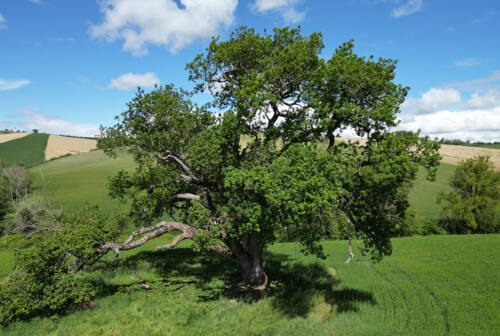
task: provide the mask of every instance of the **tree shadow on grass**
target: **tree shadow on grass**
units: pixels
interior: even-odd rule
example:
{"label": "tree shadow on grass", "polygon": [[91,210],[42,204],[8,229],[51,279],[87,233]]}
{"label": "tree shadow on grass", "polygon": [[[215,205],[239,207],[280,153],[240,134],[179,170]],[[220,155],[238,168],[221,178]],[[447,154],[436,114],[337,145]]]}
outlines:
{"label": "tree shadow on grass", "polygon": [[138,276],[134,276],[141,264],[146,266],[160,276],[161,280],[156,280],[151,285],[155,287],[165,288],[168,292],[180,290],[185,286],[195,285],[199,290],[197,296],[198,300],[204,302],[217,300],[223,298],[236,299],[241,302],[251,303],[264,298],[269,298],[274,308],[290,317],[301,316],[306,316],[311,313],[319,306],[328,313],[357,312],[359,303],[366,302],[374,305],[376,301],[371,293],[360,290],[342,287],[334,269],[319,263],[306,264],[295,262],[288,255],[266,252],[264,266],[270,280],[269,284],[265,290],[242,289],[238,284],[241,279],[241,272],[239,266],[231,261],[210,253],[202,252],[198,253],[189,248],[176,248],[171,250],[153,251],[142,251],[136,254],[111,260],[103,260],[92,266],[91,271],[101,273],[105,276],[114,272],[129,273],[135,280],[124,285],[110,285],[100,281],[93,281],[99,297],[106,296],[119,292],[127,292],[132,287],[145,281]]}

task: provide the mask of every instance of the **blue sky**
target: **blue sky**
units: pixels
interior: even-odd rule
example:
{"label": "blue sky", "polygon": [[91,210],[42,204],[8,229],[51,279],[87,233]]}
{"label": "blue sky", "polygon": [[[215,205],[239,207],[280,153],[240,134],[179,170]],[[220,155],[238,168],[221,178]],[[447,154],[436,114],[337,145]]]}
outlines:
{"label": "blue sky", "polygon": [[147,88],[157,82],[190,88],[184,65],[205,49],[212,35],[227,37],[234,28],[243,25],[255,27],[259,31],[285,25],[301,25],[304,34],[319,31],[323,33],[325,46],[323,56],[328,57],[339,44],[350,39],[355,39],[355,51],[361,55],[399,59],[396,81],[412,88],[403,107],[401,129],[419,129],[432,136],[478,141],[500,141],[500,1],[362,0],[314,1],[294,0],[0,0],[0,128],[37,129],[56,134],[94,135],[99,125],[112,125],[114,116],[126,109],[126,104],[133,96],[137,85]]}

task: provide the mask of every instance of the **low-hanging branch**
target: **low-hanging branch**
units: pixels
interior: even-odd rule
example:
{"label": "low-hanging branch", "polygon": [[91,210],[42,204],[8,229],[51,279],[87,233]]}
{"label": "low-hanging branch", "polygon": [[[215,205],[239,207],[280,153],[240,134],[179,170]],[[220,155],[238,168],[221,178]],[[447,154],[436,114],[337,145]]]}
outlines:
{"label": "low-hanging branch", "polygon": [[[114,243],[107,243],[101,246],[99,253],[101,256],[111,250],[118,256],[122,250],[128,250],[136,248],[143,245],[150,240],[158,237],[166,233],[177,230],[183,233],[174,238],[171,243],[157,246],[156,245],[155,250],[164,249],[169,249],[174,247],[183,240],[188,239],[193,239],[198,232],[195,227],[179,222],[167,222],[163,221],[154,225],[132,232],[128,238],[122,244]],[[234,256],[230,249],[222,244],[208,247],[208,250],[217,254],[228,258],[234,260]],[[135,238],[149,232],[152,232],[139,239],[134,241]]]}
{"label": "low-hanging branch", "polygon": [[[197,231],[195,228],[186,224],[177,222],[165,222],[163,221],[152,226],[146,227],[136,231],[132,232],[126,241],[120,244],[116,243],[107,243],[101,246],[101,253],[103,254],[112,249],[117,257],[122,250],[129,250],[143,245],[150,240],[172,231],[178,230],[184,233],[174,238],[171,244],[161,245],[156,247],[156,250],[164,248],[167,249],[174,247],[181,241],[185,239],[191,239],[196,235]],[[135,241],[134,240],[135,238],[147,233],[152,232]]]}

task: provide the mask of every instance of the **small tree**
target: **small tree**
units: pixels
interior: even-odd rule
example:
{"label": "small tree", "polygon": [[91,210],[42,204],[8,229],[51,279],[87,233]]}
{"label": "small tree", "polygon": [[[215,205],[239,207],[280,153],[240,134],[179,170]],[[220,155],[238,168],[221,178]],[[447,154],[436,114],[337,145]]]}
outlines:
{"label": "small tree", "polygon": [[[134,174],[122,171],[110,183],[111,196],[132,199],[132,216],[142,225],[149,225],[135,232],[122,244],[110,243],[103,245],[102,251],[112,250],[116,253],[136,247],[173,229],[183,232],[170,243],[156,248],[171,248],[184,239],[193,239],[197,246],[228,257],[241,265],[243,284],[264,285],[267,279],[263,266],[263,250],[270,244],[285,237],[300,242],[304,252],[324,256],[319,240],[327,233],[337,215],[343,211],[376,259],[391,253],[390,237],[398,230],[408,207],[408,191],[417,174],[419,163],[433,170],[439,161],[438,144],[410,132],[390,133],[389,129],[397,124],[396,115],[409,89],[393,83],[396,61],[360,57],[353,53],[352,41],[341,45],[327,61],[319,57],[323,45],[321,33],[301,36],[299,29],[275,29],[273,34],[259,35],[252,29],[243,27],[234,31],[228,41],[213,39],[205,54],[198,55],[187,67],[190,79],[196,83],[196,92],[208,91],[214,98],[210,104],[200,107],[190,101],[191,94],[168,85],[146,93],[140,89],[115,127],[102,129],[106,151],[111,154],[124,145],[130,147],[138,166]],[[369,140],[365,145],[335,142],[335,135],[348,127]],[[153,224],[154,220],[168,214],[174,221]]]}
{"label": "small tree", "polygon": [[36,134],[37,133],[40,131],[37,129],[33,129],[32,132]]}
{"label": "small tree", "polygon": [[500,172],[495,171],[492,163],[487,156],[478,156],[461,162],[450,180],[451,191],[447,193],[441,193],[438,197],[438,202],[445,202],[442,212],[440,223],[443,228],[452,233],[491,233],[500,232],[500,216],[498,215],[500,202]]}

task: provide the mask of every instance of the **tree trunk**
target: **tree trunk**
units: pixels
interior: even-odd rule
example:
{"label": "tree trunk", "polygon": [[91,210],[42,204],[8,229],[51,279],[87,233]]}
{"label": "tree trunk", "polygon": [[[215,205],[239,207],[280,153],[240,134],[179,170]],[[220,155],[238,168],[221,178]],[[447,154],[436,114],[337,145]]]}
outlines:
{"label": "tree trunk", "polygon": [[242,271],[242,285],[266,287],[268,278],[264,271],[262,258],[263,250],[262,246],[254,239],[248,238],[244,242],[232,241],[230,245],[233,254],[237,262],[241,265]]}
{"label": "tree trunk", "polygon": [[257,286],[266,286],[267,282],[267,276],[265,273],[262,262],[262,256],[260,252],[259,255],[251,254],[245,257],[240,259],[242,270],[242,283],[246,285]]}

